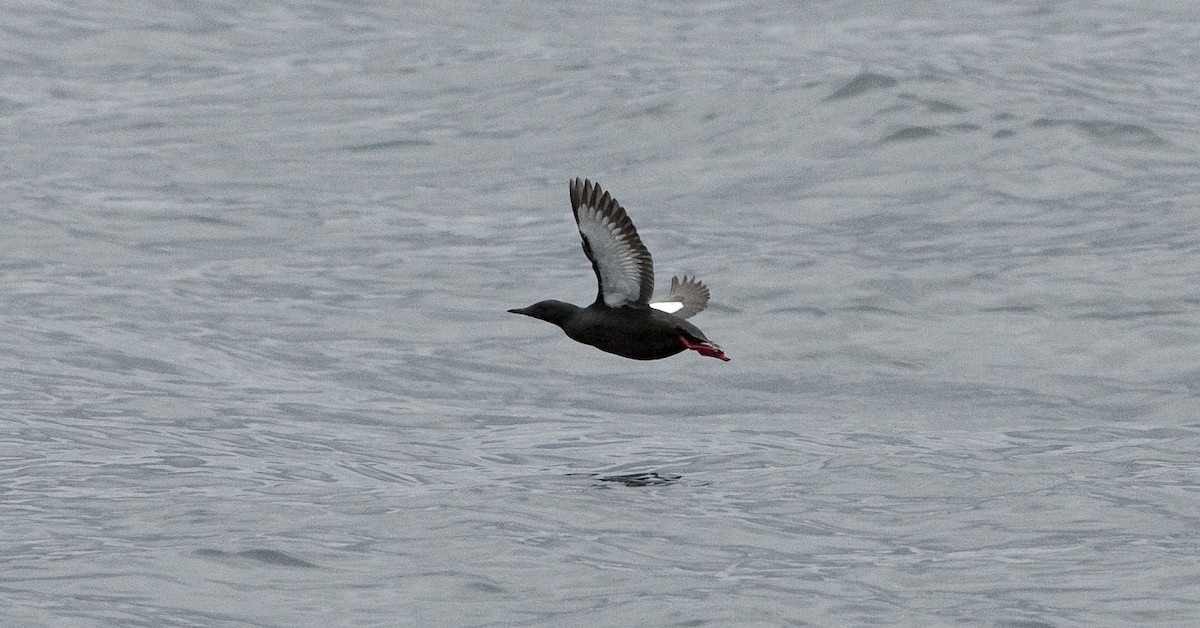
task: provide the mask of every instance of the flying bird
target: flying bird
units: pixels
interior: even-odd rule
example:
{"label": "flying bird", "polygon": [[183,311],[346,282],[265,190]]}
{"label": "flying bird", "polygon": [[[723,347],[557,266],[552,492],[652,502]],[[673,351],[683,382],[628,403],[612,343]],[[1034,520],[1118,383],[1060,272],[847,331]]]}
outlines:
{"label": "flying bird", "polygon": [[721,349],[686,319],[705,309],[710,296],[708,288],[694,277],[673,277],[668,295],[659,301],[651,301],[654,285],[653,261],[628,215],[616,199],[590,180],[572,179],[569,184],[570,197],[584,252],[590,261],[598,281],[598,292],[595,302],[584,308],[557,300],[545,300],[524,308],[507,310],[556,324],[573,340],[623,357],[640,360],[661,359],[689,350],[725,361],[730,360]]}

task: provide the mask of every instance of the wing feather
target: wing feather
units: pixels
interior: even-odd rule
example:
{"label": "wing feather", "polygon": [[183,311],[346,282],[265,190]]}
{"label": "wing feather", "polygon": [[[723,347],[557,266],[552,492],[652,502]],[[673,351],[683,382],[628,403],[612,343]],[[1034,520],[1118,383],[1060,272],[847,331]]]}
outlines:
{"label": "wing feather", "polygon": [[689,278],[686,274],[681,280],[678,276],[672,278],[671,286],[668,296],[658,301],[650,303],[651,307],[673,314],[680,318],[686,319],[704,310],[710,298],[709,288],[694,277]]}
{"label": "wing feather", "polygon": [[597,302],[612,307],[647,304],[654,289],[653,264],[650,253],[642,243],[632,222],[617,200],[599,186],[586,179],[573,179],[569,185],[573,211],[582,240],[583,250],[591,262],[598,281]]}

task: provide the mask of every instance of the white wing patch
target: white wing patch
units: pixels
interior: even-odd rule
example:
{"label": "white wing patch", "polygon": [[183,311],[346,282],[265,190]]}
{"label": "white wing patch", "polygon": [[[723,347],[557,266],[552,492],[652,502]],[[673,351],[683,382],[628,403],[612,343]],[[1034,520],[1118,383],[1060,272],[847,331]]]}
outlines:
{"label": "white wing patch", "polygon": [[650,306],[672,314],[682,319],[686,319],[704,310],[709,300],[710,296],[708,288],[696,278],[685,275],[682,278],[678,276],[672,277],[670,293],[656,302],[650,304]]}
{"label": "white wing patch", "polygon": [[674,301],[667,301],[663,302],[657,302],[648,304],[650,307],[668,313],[674,313],[682,309],[684,305],[682,302]]}
{"label": "white wing patch", "polygon": [[641,289],[641,278],[639,261],[634,251],[625,239],[625,235],[617,225],[599,214],[596,208],[589,206],[579,207],[578,227],[581,234],[586,240],[598,267],[605,305],[612,307],[620,307],[638,300]]}

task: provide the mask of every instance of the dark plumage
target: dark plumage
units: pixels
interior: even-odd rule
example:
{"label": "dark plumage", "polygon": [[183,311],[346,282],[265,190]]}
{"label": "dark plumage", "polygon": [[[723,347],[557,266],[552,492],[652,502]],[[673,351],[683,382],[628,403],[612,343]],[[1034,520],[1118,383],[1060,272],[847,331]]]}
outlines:
{"label": "dark plumage", "polygon": [[559,326],[572,339],[627,358],[646,360],[662,359],[691,348],[702,355],[729,361],[720,347],[708,340],[698,328],[684,320],[706,308],[709,297],[708,288],[694,278],[673,277],[670,294],[663,301],[650,303],[654,287],[653,264],[650,253],[642,243],[631,220],[616,199],[588,180],[573,179],[569,185],[572,207],[582,240],[583,250],[591,262],[598,281],[598,291],[596,301],[586,308],[555,300],[542,301],[528,307],[508,311],[541,319]]}

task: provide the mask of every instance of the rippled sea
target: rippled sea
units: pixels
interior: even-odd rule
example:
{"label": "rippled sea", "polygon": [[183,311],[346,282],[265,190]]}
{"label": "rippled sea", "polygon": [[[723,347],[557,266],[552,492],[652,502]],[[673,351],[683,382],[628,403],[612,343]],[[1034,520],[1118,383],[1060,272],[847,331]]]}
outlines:
{"label": "rippled sea", "polygon": [[[17,0],[7,5],[0,35],[0,618],[2,626],[983,626],[987,627],[1200,626],[1200,7],[1167,1],[629,3],[75,2]],[[548,297],[588,304],[596,287],[569,211],[567,180],[597,179],[626,206],[656,260],[660,287],[675,273],[699,274],[714,293],[709,309],[692,320],[733,357],[729,364],[690,353],[651,363],[628,361],[573,342],[552,326],[504,312]]]}

